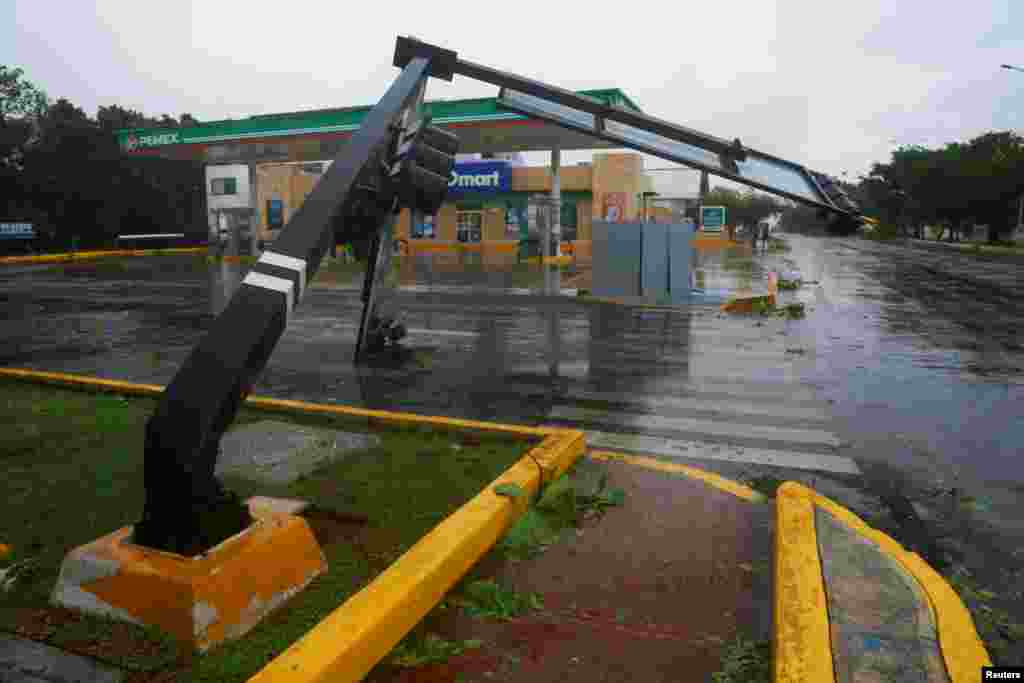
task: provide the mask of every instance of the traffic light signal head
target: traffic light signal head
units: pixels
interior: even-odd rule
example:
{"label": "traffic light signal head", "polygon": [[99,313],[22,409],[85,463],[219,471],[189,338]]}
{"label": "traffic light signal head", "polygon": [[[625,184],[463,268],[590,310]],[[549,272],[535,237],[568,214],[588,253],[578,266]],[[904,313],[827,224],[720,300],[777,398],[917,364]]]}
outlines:
{"label": "traffic light signal head", "polygon": [[408,129],[398,133],[397,147],[390,172],[390,176],[401,205],[428,214],[435,214],[444,201],[459,145],[457,136],[430,124],[426,116]]}

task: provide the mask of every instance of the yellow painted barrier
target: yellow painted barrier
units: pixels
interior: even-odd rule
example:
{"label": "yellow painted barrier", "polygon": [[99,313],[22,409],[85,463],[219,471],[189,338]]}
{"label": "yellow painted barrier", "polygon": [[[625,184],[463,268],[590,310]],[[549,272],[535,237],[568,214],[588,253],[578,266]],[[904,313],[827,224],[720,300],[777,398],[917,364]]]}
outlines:
{"label": "yellow painted barrier", "polygon": [[[551,436],[508,470],[497,480],[437,526],[365,588],[347,601],[257,674],[249,679],[250,683],[346,683],[359,681],[432,609],[457,582],[499,539],[525,509],[541,483],[540,462],[546,481],[561,475],[584,451],[583,433],[570,431]],[[517,500],[495,494],[494,487],[500,484],[516,484],[527,494]]]}
{"label": "yellow painted barrier", "polygon": [[[244,403],[248,407],[270,411],[303,414],[335,415],[354,418],[365,418],[370,424],[389,425],[416,425],[458,430],[470,430],[530,438],[543,438],[557,431],[547,428],[537,428],[514,425],[421,415],[417,414],[371,410],[340,405],[329,405],[290,400],[249,396]],[[158,396],[163,392],[164,386],[112,380],[80,375],[14,368],[0,368],[0,377],[77,388],[153,397]]]}
{"label": "yellow painted barrier", "polygon": [[194,248],[177,248],[142,250],[119,250],[87,251],[68,253],[10,257],[0,257],[0,265],[7,265],[41,263],[60,263],[109,257],[128,256],[141,256],[195,253],[203,253],[207,251],[207,247],[196,247]]}
{"label": "yellow painted barrier", "polygon": [[[927,597],[937,630],[940,649],[951,683],[977,682],[981,666],[991,666],[991,660],[976,630],[970,613],[951,586],[917,554],[908,551],[886,534],[869,526],[855,514],[828,498],[796,482],[787,482],[778,488],[777,503],[776,569],[776,632],[775,682],[819,679],[805,677],[781,677],[780,673],[799,673],[804,666],[819,666],[825,657],[818,650],[800,646],[799,635],[790,647],[783,642],[793,634],[779,622],[780,611],[792,618],[790,627],[812,628],[816,634],[822,618],[827,621],[826,606],[806,593],[802,594],[788,582],[782,591],[781,568],[797,568],[786,572],[784,577],[813,583],[815,576],[822,576],[814,526],[814,505],[820,506],[860,535],[874,542],[879,550],[894,560],[916,579]],[[831,650],[826,648],[827,658],[831,667]]]}

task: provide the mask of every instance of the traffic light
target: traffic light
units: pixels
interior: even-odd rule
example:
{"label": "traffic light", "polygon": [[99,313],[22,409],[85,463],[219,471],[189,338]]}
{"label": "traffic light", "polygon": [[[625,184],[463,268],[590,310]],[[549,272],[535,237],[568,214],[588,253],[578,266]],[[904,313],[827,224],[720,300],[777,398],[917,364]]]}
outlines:
{"label": "traffic light", "polygon": [[459,145],[458,136],[429,124],[429,117],[424,117],[410,128],[399,133],[397,145],[390,173],[391,181],[402,206],[431,215],[437,212],[445,198]]}

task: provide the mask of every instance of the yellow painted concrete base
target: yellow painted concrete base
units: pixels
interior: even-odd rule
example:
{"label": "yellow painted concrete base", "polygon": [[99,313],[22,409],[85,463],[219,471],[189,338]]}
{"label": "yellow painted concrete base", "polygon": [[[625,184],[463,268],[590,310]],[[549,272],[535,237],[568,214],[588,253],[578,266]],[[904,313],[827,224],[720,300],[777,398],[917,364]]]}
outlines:
{"label": "yellow painted concrete base", "polygon": [[202,555],[191,558],[130,544],[131,527],[126,527],[71,551],[65,558],[51,601],[55,604],[131,622],[155,626],[202,653],[224,641],[240,637],[326,570],[325,558],[305,519],[253,507],[256,523]]}
{"label": "yellow painted concrete base", "polygon": [[796,482],[786,482],[777,489],[776,500],[774,644],[773,661],[773,680],[777,683],[820,681],[827,683],[835,680],[823,573],[815,526],[815,505],[823,508],[854,532],[874,544],[878,550],[896,562],[919,583],[927,597],[937,630],[940,649],[951,683],[965,683],[978,680],[982,666],[991,666],[991,660],[975,628],[970,612],[944,578],[915,553],[908,551],[886,534],[873,528],[843,506]]}

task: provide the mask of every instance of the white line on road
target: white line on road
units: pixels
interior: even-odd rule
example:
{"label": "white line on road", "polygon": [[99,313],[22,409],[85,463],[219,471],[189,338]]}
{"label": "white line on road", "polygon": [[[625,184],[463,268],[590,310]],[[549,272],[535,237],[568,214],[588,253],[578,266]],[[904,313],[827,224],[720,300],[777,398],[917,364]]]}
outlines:
{"label": "white line on road", "polygon": [[585,431],[587,447],[611,450],[619,450],[675,457],[737,462],[858,475],[862,472],[852,459],[841,456],[745,447],[696,441],[675,440],[656,437],[589,431]]}
{"label": "white line on road", "polygon": [[587,421],[599,424],[608,424],[617,426],[692,433],[718,437],[734,437],[834,447],[840,445],[840,440],[831,432],[820,430],[745,424],[741,422],[674,417],[666,417],[658,415],[616,413],[572,407],[555,407],[550,414],[552,418],[576,421]]}
{"label": "white line on road", "polygon": [[681,398],[671,397],[576,391],[565,397],[569,400],[587,400],[614,403],[632,403],[653,409],[671,409],[683,411],[700,411],[720,413],[727,415],[751,415],[797,419],[820,420],[828,419],[828,414],[820,408],[786,404],[784,400],[758,403],[740,400],[717,400],[698,397]]}

